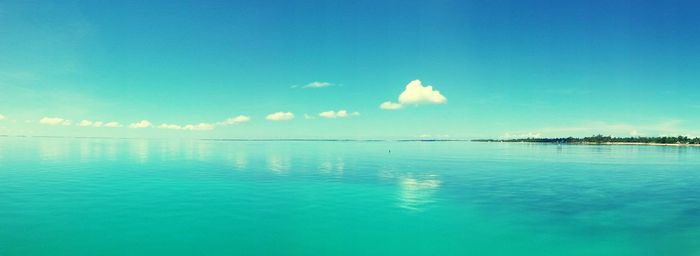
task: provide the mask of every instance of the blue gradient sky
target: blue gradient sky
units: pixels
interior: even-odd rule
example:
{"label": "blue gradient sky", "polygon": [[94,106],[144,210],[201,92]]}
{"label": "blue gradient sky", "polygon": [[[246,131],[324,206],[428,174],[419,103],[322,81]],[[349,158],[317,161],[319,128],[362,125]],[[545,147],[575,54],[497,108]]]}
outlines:
{"label": "blue gradient sky", "polygon": [[[202,3],[198,1],[0,1],[0,115],[0,134],[87,136],[237,138],[405,138],[430,137],[467,138],[485,137],[616,135],[700,135],[700,4],[696,1],[242,1],[231,3]],[[396,101],[407,83],[416,79],[432,86],[448,99],[446,104],[408,105],[398,110],[383,110],[378,107],[384,101]],[[240,115],[250,116],[250,121],[204,131],[157,129],[160,124],[211,124]],[[78,127],[80,120],[120,122],[121,128]],[[329,119],[318,116],[320,112],[331,110],[357,111],[361,115]],[[278,111],[293,112],[296,118],[286,121],[268,121],[265,116]],[[72,121],[70,125],[50,125],[38,123],[43,117],[56,117]],[[129,124],[148,119],[155,127],[130,130]],[[334,84],[323,88],[301,88],[314,81]],[[316,118],[305,120],[304,113]]]}

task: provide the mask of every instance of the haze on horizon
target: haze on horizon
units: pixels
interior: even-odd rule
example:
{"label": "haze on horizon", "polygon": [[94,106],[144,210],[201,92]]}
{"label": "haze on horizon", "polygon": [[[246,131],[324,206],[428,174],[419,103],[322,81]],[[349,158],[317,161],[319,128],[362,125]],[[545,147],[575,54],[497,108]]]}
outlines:
{"label": "haze on horizon", "polygon": [[700,91],[698,87],[700,64],[700,2],[686,1],[359,1],[245,1],[204,3],[200,1],[5,1],[0,1],[0,135],[198,138],[304,138],[355,139],[432,138],[443,139],[583,136],[598,134],[621,136],[700,136]]}

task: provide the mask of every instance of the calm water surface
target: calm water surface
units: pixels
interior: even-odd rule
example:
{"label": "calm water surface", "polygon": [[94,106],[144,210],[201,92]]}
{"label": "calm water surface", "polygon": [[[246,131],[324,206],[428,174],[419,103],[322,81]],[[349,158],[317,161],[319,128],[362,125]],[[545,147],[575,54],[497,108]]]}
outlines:
{"label": "calm water surface", "polygon": [[607,146],[514,144],[450,142],[248,142],[24,138],[0,138],[0,255],[453,255],[700,255],[700,148],[641,146]]}

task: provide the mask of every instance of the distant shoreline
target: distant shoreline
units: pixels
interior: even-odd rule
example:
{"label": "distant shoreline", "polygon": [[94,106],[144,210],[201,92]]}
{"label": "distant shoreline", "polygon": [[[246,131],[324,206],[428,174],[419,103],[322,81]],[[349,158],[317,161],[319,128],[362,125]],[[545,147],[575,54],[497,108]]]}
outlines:
{"label": "distant shoreline", "polygon": [[627,145],[650,146],[665,146],[688,147],[700,147],[700,144],[674,144],[666,143],[668,144],[660,143],[644,143],[622,142],[618,142],[596,143],[589,142],[571,143],[566,143],[544,142],[540,142],[510,141],[506,141],[494,140],[490,141],[482,140],[471,140],[472,142],[493,143],[520,143],[543,144],[552,144],[575,145]]}
{"label": "distant shoreline", "polygon": [[639,145],[662,146],[688,146],[695,147],[700,146],[700,138],[691,138],[684,136],[671,137],[667,136],[661,137],[615,137],[609,136],[597,135],[595,136],[580,138],[569,137],[565,138],[532,138],[510,139],[476,139],[471,141],[478,142],[498,142],[515,143],[515,142],[526,143],[564,144],[593,145]]}

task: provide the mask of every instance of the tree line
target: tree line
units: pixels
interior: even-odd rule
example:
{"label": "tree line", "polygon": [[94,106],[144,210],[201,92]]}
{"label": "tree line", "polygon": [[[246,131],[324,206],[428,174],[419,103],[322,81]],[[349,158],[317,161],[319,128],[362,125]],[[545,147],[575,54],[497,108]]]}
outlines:
{"label": "tree line", "polygon": [[580,138],[569,137],[563,138],[530,138],[508,139],[477,139],[471,141],[484,142],[525,142],[573,144],[594,143],[600,144],[609,143],[638,143],[661,144],[700,144],[700,137],[691,138],[684,136],[640,137],[618,137],[599,135]]}

